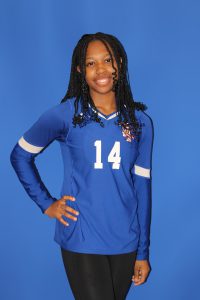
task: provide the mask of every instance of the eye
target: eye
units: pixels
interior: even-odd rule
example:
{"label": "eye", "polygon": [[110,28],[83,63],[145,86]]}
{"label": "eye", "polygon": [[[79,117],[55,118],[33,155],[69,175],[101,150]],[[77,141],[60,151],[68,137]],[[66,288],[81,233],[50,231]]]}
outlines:
{"label": "eye", "polygon": [[92,63],[94,62],[90,62],[85,65],[87,66],[94,64]]}
{"label": "eye", "polygon": [[[88,66],[93,66],[94,64],[94,62],[89,62],[85,65]],[[105,59],[105,61],[111,62],[111,58],[109,57],[110,58]]]}
{"label": "eye", "polygon": [[105,60],[111,62],[111,58],[108,58]]}

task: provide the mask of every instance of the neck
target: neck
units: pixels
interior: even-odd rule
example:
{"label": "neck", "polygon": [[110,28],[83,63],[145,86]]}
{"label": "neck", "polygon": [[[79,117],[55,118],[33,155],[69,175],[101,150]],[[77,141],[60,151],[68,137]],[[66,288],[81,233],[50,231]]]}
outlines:
{"label": "neck", "polygon": [[111,92],[113,93],[102,95],[104,94],[98,94],[92,93],[90,94],[97,109],[101,108],[105,110],[112,110],[116,109],[116,104],[115,93]]}

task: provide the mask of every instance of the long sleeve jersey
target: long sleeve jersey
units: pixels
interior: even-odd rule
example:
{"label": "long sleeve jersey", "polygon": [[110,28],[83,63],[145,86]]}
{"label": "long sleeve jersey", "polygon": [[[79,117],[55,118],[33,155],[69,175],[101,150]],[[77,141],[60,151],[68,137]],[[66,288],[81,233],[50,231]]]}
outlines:
{"label": "long sleeve jersey", "polygon": [[[21,136],[12,150],[10,157],[11,163],[22,185],[30,197],[39,207],[43,213],[57,198],[53,197],[43,183],[35,164],[35,159],[37,155],[41,154],[50,143],[55,140],[59,141],[64,167],[64,177],[60,196],[71,195],[77,199],[73,202],[67,200],[66,204],[79,212],[77,222],[63,215],[62,218],[70,224],[66,226],[56,219],[56,223],[54,239],[62,248],[81,253],[112,254],[119,254],[137,251],[137,260],[149,259],[151,200],[151,176],[152,122],[149,116],[141,110],[135,110],[135,115],[138,121],[143,124],[142,131],[139,140],[130,137],[120,126],[116,126],[115,122],[118,115],[118,111],[105,115],[96,109],[98,116],[103,123],[103,128],[98,122],[90,121],[84,126],[74,126],[72,122],[75,110],[74,105],[75,97],[64,102],[56,105],[43,112],[33,125]],[[79,104],[78,113],[82,114]],[[95,109],[89,105],[89,110]]]}

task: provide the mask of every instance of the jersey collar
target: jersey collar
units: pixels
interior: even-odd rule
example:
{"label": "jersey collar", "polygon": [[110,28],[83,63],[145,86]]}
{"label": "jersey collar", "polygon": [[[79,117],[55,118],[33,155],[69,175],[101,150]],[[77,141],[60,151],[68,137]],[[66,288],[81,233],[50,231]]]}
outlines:
{"label": "jersey collar", "polygon": [[90,103],[88,103],[89,107],[94,111],[101,117],[107,120],[109,120],[113,118],[118,115],[118,112],[117,111],[108,115],[106,115],[102,113],[97,110],[96,110],[92,107],[91,107]]}

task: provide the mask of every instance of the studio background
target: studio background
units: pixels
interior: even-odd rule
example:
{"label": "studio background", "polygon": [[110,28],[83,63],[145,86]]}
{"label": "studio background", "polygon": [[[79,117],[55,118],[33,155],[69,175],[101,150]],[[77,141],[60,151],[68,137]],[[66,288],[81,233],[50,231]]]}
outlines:
{"label": "studio background", "polygon": [[[129,75],[134,99],[145,103],[148,107],[147,114],[151,115],[154,125],[154,136],[152,182],[152,215],[150,256],[151,272],[146,283],[136,287],[132,284],[127,299],[172,300],[200,300],[199,283],[199,272],[200,266],[199,257],[200,249],[199,194],[200,190],[199,175],[199,158],[200,148],[199,120],[200,46],[199,35],[200,17],[200,1],[185,1],[132,0],[126,1],[73,1],[37,0],[0,1],[0,49],[1,151],[1,166],[0,171],[1,181],[1,209],[0,298],[4,300],[37,300],[73,299],[61,259],[60,248],[53,240],[55,221],[42,213],[39,208],[28,196],[19,181],[10,163],[10,153],[15,144],[22,135],[45,110],[60,102],[67,89],[70,72],[72,52],[81,35],[99,31],[115,35],[123,44],[128,56]],[[58,143],[54,142],[44,152],[36,158],[36,165],[45,184],[53,196],[59,198],[63,175],[63,170],[60,149]]]}

